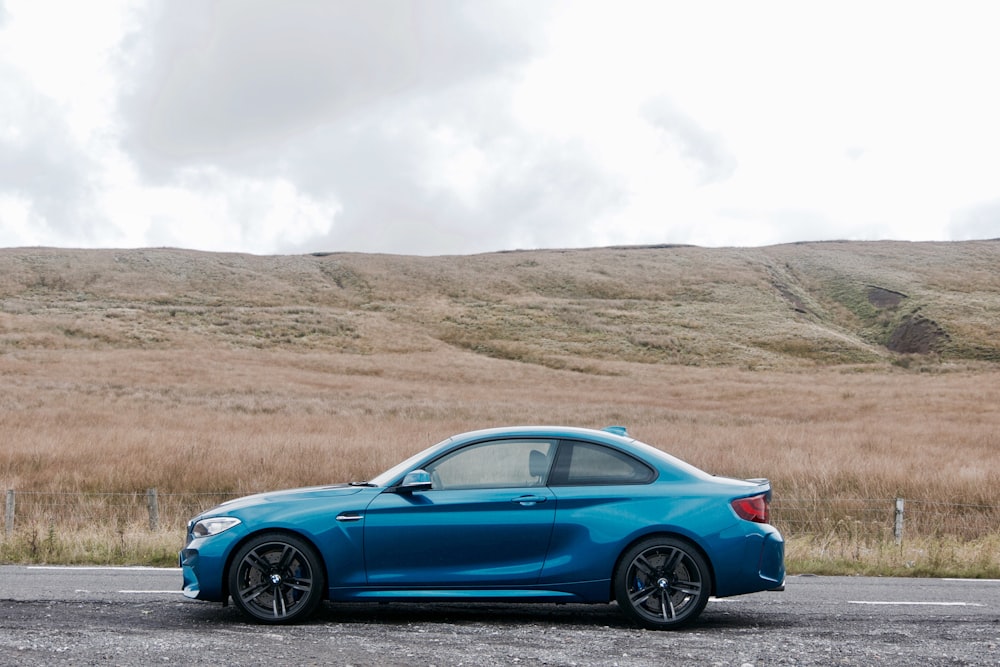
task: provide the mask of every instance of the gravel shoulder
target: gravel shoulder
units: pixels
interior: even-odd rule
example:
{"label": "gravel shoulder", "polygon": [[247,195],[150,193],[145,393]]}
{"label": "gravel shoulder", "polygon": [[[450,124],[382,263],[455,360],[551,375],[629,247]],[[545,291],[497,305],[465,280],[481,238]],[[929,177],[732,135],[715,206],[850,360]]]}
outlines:
{"label": "gravel shoulder", "polygon": [[288,628],[246,624],[235,609],[156,593],[76,599],[0,600],[0,664],[90,664],[141,665],[164,663],[252,665],[278,661],[300,664],[465,665],[720,665],[1000,665],[1000,583],[963,585],[939,580],[893,580],[838,578],[793,578],[786,591],[712,601],[697,623],[683,632],[648,632],[631,627],[613,605],[365,605],[325,604],[313,622]]}

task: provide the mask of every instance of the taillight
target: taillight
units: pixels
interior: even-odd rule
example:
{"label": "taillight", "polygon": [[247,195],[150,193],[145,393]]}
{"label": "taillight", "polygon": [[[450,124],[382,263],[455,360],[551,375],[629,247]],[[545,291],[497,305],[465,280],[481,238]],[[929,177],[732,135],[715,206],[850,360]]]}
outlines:
{"label": "taillight", "polygon": [[769,523],[769,505],[767,494],[761,494],[759,495],[736,499],[731,502],[732,507],[738,516],[745,520],[764,524]]}

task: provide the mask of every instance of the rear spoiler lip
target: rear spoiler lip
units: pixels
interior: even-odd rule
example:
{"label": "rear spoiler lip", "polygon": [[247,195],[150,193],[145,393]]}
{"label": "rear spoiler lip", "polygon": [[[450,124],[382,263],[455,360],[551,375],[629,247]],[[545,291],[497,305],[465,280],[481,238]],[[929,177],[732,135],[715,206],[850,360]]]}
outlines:
{"label": "rear spoiler lip", "polygon": [[[772,495],[773,491],[769,479],[765,478],[749,478],[744,481],[746,481],[757,484],[760,486],[767,486],[766,495],[766,499],[769,504],[772,499]],[[755,495],[754,493],[749,495]]]}

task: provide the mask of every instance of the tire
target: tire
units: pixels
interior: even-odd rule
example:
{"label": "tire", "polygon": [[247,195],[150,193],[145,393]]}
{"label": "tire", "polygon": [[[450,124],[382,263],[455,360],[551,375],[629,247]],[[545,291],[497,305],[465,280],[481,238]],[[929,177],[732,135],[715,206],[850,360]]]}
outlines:
{"label": "tire", "polygon": [[251,539],[238,550],[229,569],[228,577],[229,591],[235,604],[245,616],[256,622],[271,624],[285,624],[299,622],[309,617],[322,601],[325,584],[325,577],[319,556],[311,545],[296,536],[280,533],[265,533]]}
{"label": "tire", "polygon": [[626,551],[620,560],[614,576],[615,599],[623,613],[637,624],[647,629],[660,630],[678,629],[695,620],[706,606],[711,590],[710,572],[706,562],[698,550],[691,543],[675,538],[660,536],[643,540]]}

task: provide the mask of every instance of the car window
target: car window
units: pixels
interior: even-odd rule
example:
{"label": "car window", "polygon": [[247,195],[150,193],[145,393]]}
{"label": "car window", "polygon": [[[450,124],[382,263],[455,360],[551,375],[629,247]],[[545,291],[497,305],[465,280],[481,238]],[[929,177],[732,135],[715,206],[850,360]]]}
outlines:
{"label": "car window", "polygon": [[560,449],[559,454],[550,484],[566,486],[571,485],[602,485],[643,484],[651,482],[655,477],[655,471],[639,460],[618,450],[598,444],[581,442],[564,442]]}
{"label": "car window", "polygon": [[510,439],[480,443],[463,448],[439,459],[424,467],[431,474],[433,489],[505,488],[510,487],[531,487],[544,486],[555,448],[555,441],[530,439]]}

